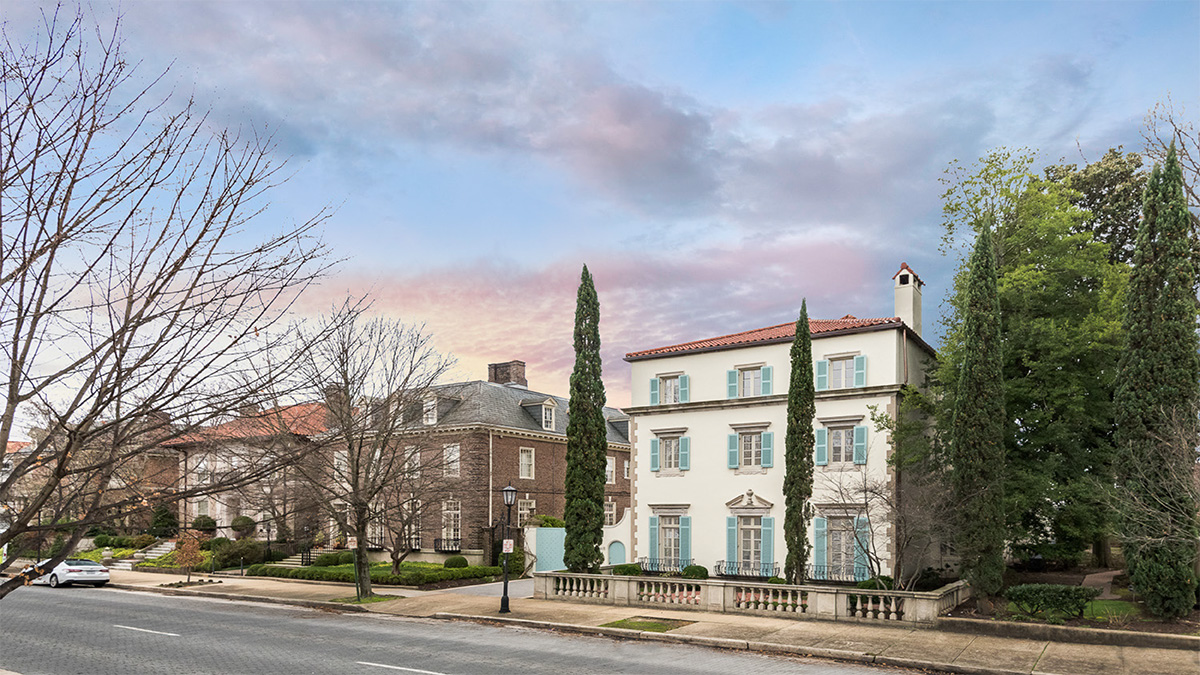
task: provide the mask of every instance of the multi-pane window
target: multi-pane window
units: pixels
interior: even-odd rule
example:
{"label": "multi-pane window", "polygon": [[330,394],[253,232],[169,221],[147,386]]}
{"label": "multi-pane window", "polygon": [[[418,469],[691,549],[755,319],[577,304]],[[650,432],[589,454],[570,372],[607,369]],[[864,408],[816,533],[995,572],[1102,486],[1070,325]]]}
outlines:
{"label": "multi-pane window", "polygon": [[535,457],[535,453],[534,448],[520,448],[519,453],[519,478],[524,479],[534,479],[535,475],[534,463]]}
{"label": "multi-pane window", "polygon": [[616,524],[617,520],[617,503],[609,501],[604,503],[604,524],[607,526],[612,526]]}
{"label": "multi-pane window", "polygon": [[606,459],[606,466],[605,475],[607,484],[614,484],[616,481],[616,458],[609,455]]}
{"label": "multi-pane window", "polygon": [[660,450],[660,465],[662,469],[680,469],[680,439],[677,437],[659,438]]}
{"label": "multi-pane window", "polygon": [[758,367],[743,369],[738,372],[739,376],[739,395],[743,397],[758,396],[762,394],[762,369]]}
{"label": "multi-pane window", "polygon": [[827,551],[830,573],[836,575],[853,575],[855,562],[855,532],[852,518],[830,518],[829,522]]}
{"label": "multi-pane window", "polygon": [[762,432],[748,432],[739,434],[740,456],[740,464],[744,467],[758,467],[762,465]]}
{"label": "multi-pane window", "polygon": [[204,497],[199,501],[197,503],[197,517],[205,517],[209,516],[209,507],[208,498]]}
{"label": "multi-pane window", "polygon": [[624,460],[623,465],[623,473],[624,479],[628,480],[630,477],[630,460]]}
{"label": "multi-pane window", "polygon": [[677,376],[670,377],[663,377],[659,378],[660,400],[662,404],[680,403],[680,378]]}
{"label": "multi-pane window", "polygon": [[447,500],[443,502],[442,517],[442,535],[443,539],[457,540],[461,538],[461,506],[459,500]]}
{"label": "multi-pane window", "polygon": [[659,540],[660,548],[659,557],[666,560],[678,560],[680,556],[680,516],[659,516]]}
{"label": "multi-pane window", "polygon": [[739,536],[738,545],[739,562],[746,568],[752,568],[760,565],[762,561],[762,516],[739,516],[738,521]]}
{"label": "multi-pane window", "polygon": [[845,427],[843,428],[832,428],[828,429],[829,458],[830,464],[843,463],[849,463],[853,461],[854,438],[854,427]]}
{"label": "multi-pane window", "polygon": [[528,499],[522,499],[517,502],[518,515],[517,516],[517,522],[518,526],[524,526],[527,521],[536,513],[536,500]]}
{"label": "multi-pane window", "polygon": [[555,427],[555,409],[550,406],[543,406],[542,409],[543,417],[542,421],[543,429],[548,430],[553,430]]}
{"label": "multi-pane window", "polygon": [[444,475],[447,477],[460,477],[460,448],[459,444],[448,444],[444,446]]}
{"label": "multi-pane window", "polygon": [[854,388],[854,381],[855,371],[853,358],[829,359],[829,389]]}
{"label": "multi-pane window", "polygon": [[345,450],[338,450],[334,452],[334,465],[335,479],[344,480],[348,473],[349,459],[349,452]]}
{"label": "multi-pane window", "polygon": [[432,425],[437,423],[437,403],[436,399],[428,399],[423,402],[423,423],[426,425]]}
{"label": "multi-pane window", "polygon": [[411,479],[419,479],[420,475],[420,452],[418,446],[406,446],[405,451],[406,456],[405,463],[405,473]]}

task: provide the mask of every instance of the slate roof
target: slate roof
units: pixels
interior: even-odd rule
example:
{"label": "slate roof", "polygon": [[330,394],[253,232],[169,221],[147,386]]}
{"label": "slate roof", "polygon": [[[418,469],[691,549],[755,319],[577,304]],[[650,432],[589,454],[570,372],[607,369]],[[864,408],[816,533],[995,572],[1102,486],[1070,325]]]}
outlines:
{"label": "slate roof", "polygon": [[[432,388],[438,396],[459,399],[457,403],[440,417],[438,425],[459,426],[482,424],[559,435],[565,439],[568,420],[569,399],[563,397],[485,381],[470,382],[442,385]],[[617,408],[605,407],[604,414],[607,421],[607,438],[609,443],[629,444],[627,416]],[[540,404],[551,398],[556,402],[555,427],[552,431],[543,429],[540,414]]]}
{"label": "slate roof", "polygon": [[[625,360],[631,361],[655,357],[734,348],[763,344],[768,344],[793,340],[795,333],[795,321],[768,327],[674,345],[629,353],[625,355]],[[815,337],[822,335],[848,331],[886,329],[904,326],[902,320],[898,317],[872,318],[860,319],[851,315],[847,315],[839,319],[809,319],[810,333]]]}

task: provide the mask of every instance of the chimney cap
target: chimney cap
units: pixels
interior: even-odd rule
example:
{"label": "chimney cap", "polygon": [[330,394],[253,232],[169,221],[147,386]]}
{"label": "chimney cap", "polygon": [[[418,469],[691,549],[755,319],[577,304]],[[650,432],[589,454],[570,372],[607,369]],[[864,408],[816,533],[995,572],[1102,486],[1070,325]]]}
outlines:
{"label": "chimney cap", "polygon": [[901,273],[907,272],[911,274],[917,283],[918,288],[924,285],[924,283],[913,269],[909,266],[907,262],[902,262],[899,270],[892,277],[894,281]]}

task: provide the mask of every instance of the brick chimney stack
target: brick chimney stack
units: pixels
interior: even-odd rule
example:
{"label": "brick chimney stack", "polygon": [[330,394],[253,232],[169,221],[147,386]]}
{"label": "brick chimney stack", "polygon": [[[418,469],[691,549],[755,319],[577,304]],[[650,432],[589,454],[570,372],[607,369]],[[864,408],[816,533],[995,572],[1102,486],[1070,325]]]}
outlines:
{"label": "brick chimney stack", "polygon": [[526,364],[518,359],[504,363],[488,364],[488,382],[523,388],[528,388],[525,372]]}

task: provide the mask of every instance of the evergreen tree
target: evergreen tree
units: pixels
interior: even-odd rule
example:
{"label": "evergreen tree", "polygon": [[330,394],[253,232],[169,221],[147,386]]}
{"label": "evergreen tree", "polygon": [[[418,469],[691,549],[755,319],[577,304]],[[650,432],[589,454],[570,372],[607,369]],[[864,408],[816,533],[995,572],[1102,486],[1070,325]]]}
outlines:
{"label": "evergreen tree", "polygon": [[1200,379],[1194,286],[1195,272],[1190,254],[1189,217],[1183,192],[1181,172],[1173,144],[1168,152],[1165,166],[1153,168],[1145,192],[1142,222],[1138,232],[1127,301],[1126,346],[1120,358],[1116,392],[1118,503],[1119,526],[1130,579],[1152,613],[1163,618],[1187,615],[1195,599],[1196,580],[1194,570],[1197,532],[1195,490],[1189,488],[1196,462],[1198,385]]}
{"label": "evergreen tree", "polygon": [[569,419],[567,429],[567,467],[565,483],[565,541],[564,562],[571,572],[598,571],[603,557],[601,552],[607,440],[606,422],[603,411],[606,400],[601,371],[599,324],[599,303],[592,279],[585,264],[578,292],[574,333],[575,365],[570,380]]}
{"label": "evergreen tree", "polygon": [[961,305],[963,348],[961,366],[955,394],[950,439],[952,489],[958,506],[957,545],[964,576],[978,592],[993,596],[1001,589],[1004,566],[1003,555],[1006,535],[1003,503],[1004,465],[1004,399],[996,262],[990,222],[984,220],[968,264],[965,292]]}
{"label": "evergreen tree", "polygon": [[785,498],[784,541],[786,549],[785,578],[792,584],[803,583],[811,547],[807,537],[807,527],[812,515],[809,501],[812,495],[814,472],[813,462],[815,401],[811,336],[805,299],[802,304],[790,353],[791,365],[787,413],[784,488]]}

